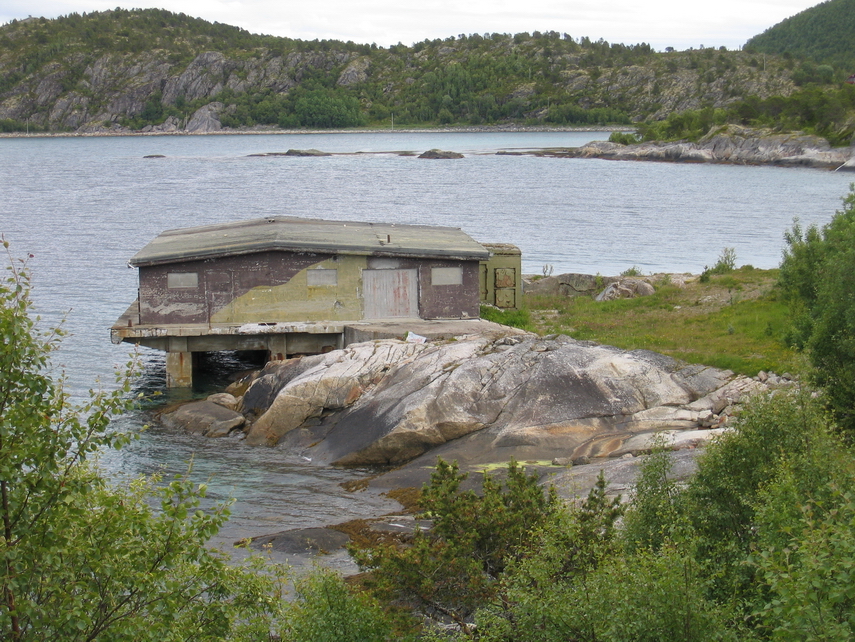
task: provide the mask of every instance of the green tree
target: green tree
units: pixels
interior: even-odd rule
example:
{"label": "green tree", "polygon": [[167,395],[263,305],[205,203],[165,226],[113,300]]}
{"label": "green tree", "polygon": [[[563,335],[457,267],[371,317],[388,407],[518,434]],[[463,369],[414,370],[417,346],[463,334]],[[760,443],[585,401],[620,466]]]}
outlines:
{"label": "green tree", "polygon": [[319,89],[307,92],[295,101],[295,113],[301,125],[305,127],[332,128],[353,127],[364,124],[359,101],[354,97],[323,89]]}
{"label": "green tree", "polygon": [[422,491],[421,517],[433,521],[430,530],[417,530],[410,546],[404,548],[388,545],[353,552],[361,568],[374,571],[369,585],[385,600],[402,604],[426,616],[450,618],[467,635],[472,633],[469,618],[476,608],[495,595],[502,575],[510,559],[524,551],[531,540],[531,534],[555,516],[560,504],[553,489],[546,492],[538,485],[536,475],[530,476],[512,460],[507,468],[507,479],[503,485],[486,472],[483,477],[481,495],[460,488],[468,475],[460,473],[457,464],[439,460],[430,482]]}
{"label": "green tree", "polygon": [[30,283],[26,264],[12,260],[0,287],[0,510],[0,637],[5,640],[215,640],[266,635],[280,606],[273,579],[243,566],[229,564],[225,556],[208,549],[206,543],[228,517],[227,505],[208,512],[199,509],[206,490],[181,477],[162,487],[155,480],[137,480],[127,490],[110,486],[91,464],[100,449],[123,446],[131,437],[111,429],[110,418],[127,408],[129,377],[122,376],[116,392],[94,392],[84,405],[72,404],[60,381],[52,379],[50,357],[59,344],[62,330],[41,330],[30,312]]}
{"label": "green tree", "polygon": [[296,600],[289,606],[287,623],[282,638],[283,642],[383,642],[392,638],[392,628],[381,607],[365,593],[353,593],[339,575],[331,571],[319,568],[296,582]]}
{"label": "green tree", "polygon": [[855,184],[843,202],[843,207],[822,230],[813,225],[803,232],[797,221],[791,231],[785,235],[787,246],[781,266],[780,284],[793,310],[794,322],[792,335],[793,342],[806,348],[814,369],[813,378],[824,391],[841,429],[855,437],[855,321]]}

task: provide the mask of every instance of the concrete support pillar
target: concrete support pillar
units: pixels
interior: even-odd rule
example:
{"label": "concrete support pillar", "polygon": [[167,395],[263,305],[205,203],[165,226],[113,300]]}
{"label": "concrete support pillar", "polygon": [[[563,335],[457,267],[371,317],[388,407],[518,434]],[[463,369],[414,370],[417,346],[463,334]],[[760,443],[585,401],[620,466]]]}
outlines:
{"label": "concrete support pillar", "polygon": [[192,387],[193,356],[193,352],[166,352],[166,370],[167,388],[188,387]]}
{"label": "concrete support pillar", "polygon": [[269,354],[268,359],[271,360],[281,360],[287,358],[287,334],[281,334],[269,335],[268,341],[267,341]]}

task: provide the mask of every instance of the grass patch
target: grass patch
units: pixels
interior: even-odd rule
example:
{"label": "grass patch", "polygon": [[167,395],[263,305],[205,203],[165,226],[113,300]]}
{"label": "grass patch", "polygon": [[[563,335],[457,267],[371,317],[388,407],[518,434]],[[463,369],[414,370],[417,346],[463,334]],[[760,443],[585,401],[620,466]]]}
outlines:
{"label": "grass patch", "polygon": [[501,309],[491,306],[482,305],[480,309],[480,315],[482,319],[535,333],[537,329],[533,323],[529,309],[526,307],[519,309],[511,309],[507,310]]}
{"label": "grass patch", "polygon": [[652,296],[599,303],[588,297],[526,296],[527,312],[536,331],[542,334],[563,333],[578,339],[592,340],[626,349],[647,349],[688,361],[727,369],[753,377],[761,370],[780,372],[798,372],[802,369],[798,355],[784,344],[782,337],[788,325],[788,309],[778,298],[776,288],[777,270],[759,270],[748,266],[720,275],[712,274],[703,282],[696,280],[681,287],[663,281]]}

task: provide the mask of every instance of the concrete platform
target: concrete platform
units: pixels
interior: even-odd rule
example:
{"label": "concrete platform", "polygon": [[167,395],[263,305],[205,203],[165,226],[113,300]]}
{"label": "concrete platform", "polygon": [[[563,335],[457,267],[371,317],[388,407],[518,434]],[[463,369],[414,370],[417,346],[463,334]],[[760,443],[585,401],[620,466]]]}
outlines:
{"label": "concrete platform", "polygon": [[135,301],[111,328],[112,343],[126,342],[166,352],[167,387],[188,387],[192,385],[195,354],[222,351],[266,351],[271,359],[281,359],[297,355],[316,354],[342,348],[354,343],[382,339],[405,339],[409,332],[430,340],[442,340],[465,335],[476,335],[495,338],[524,332],[478,318],[457,320],[426,320],[418,318],[400,318],[342,322],[324,321],[299,323],[291,322],[230,324],[208,323],[150,325],[140,323],[139,302]]}
{"label": "concrete platform", "polygon": [[450,320],[400,319],[380,320],[370,320],[348,323],[344,327],[344,345],[378,339],[404,339],[408,331],[431,340],[445,340],[456,336],[475,335],[497,338],[511,334],[525,334],[524,331],[485,320],[480,319]]}

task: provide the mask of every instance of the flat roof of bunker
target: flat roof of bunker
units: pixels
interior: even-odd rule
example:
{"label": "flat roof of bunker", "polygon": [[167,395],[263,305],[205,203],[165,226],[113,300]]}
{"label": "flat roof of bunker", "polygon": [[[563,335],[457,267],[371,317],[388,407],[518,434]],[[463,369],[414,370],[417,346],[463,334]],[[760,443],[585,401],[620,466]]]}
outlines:
{"label": "flat roof of bunker", "polygon": [[469,260],[486,260],[490,255],[489,251],[458,228],[434,226],[338,221],[292,217],[271,217],[244,221],[164,231],[136,254],[128,263],[135,267],[191,261],[217,257],[272,251],[301,252]]}

